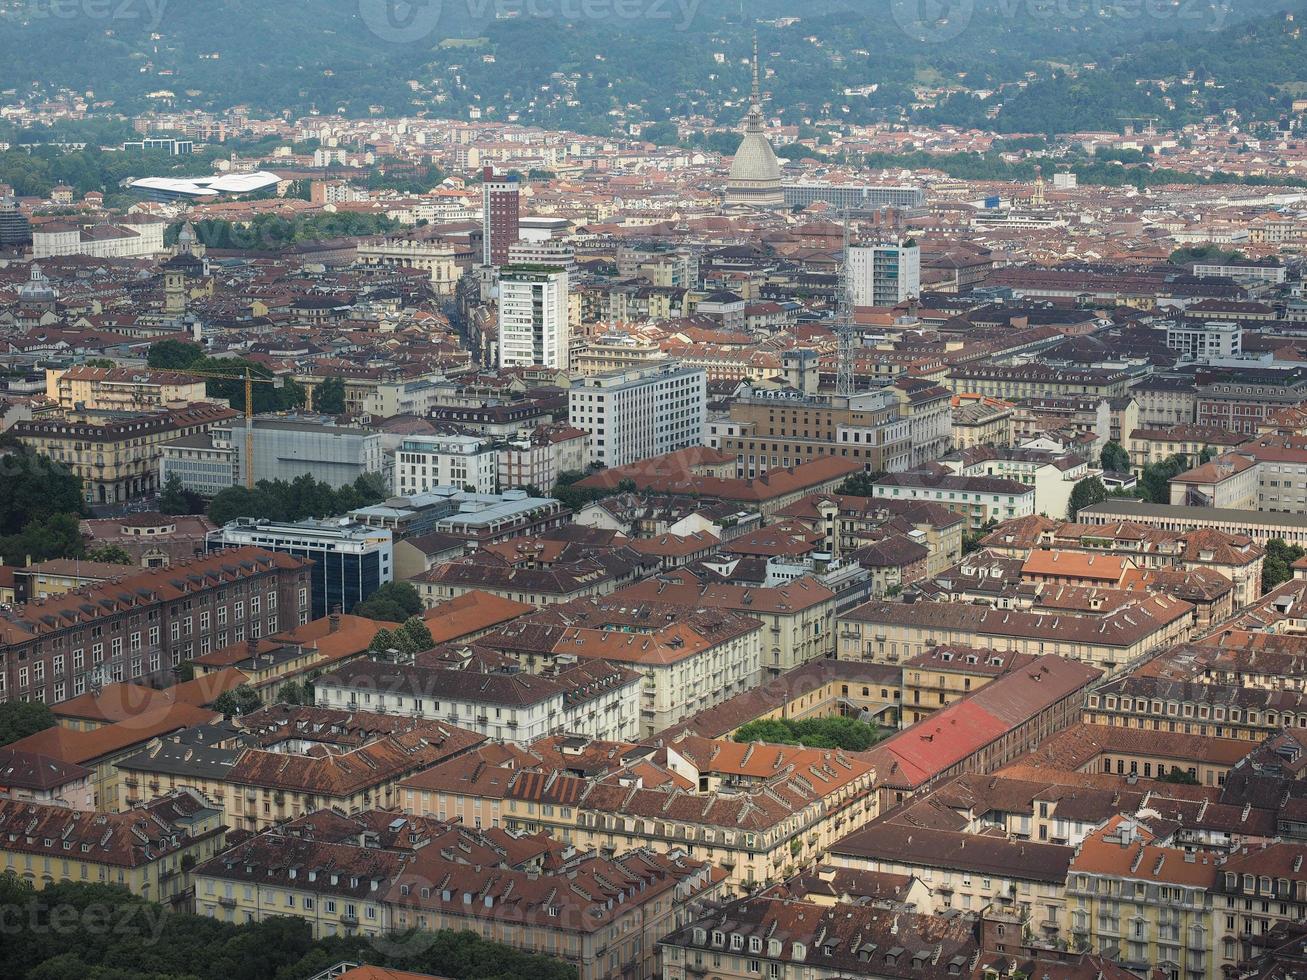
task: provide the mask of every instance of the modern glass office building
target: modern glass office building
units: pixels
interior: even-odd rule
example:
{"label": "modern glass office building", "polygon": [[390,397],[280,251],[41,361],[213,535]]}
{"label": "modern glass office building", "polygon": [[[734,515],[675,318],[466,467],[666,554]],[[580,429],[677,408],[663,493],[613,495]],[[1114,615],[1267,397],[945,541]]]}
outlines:
{"label": "modern glass office building", "polygon": [[390,530],[364,526],[347,519],[282,523],[242,518],[214,531],[206,537],[209,551],[250,545],[309,559],[314,562],[311,574],[311,614],[314,619],[321,618],[338,609],[346,613],[373,594],[380,586],[393,580],[393,540]]}

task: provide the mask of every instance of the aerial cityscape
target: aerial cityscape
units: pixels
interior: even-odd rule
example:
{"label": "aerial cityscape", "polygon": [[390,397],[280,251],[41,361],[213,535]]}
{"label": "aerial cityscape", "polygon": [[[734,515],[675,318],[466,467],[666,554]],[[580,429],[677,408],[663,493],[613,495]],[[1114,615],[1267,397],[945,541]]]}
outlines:
{"label": "aerial cityscape", "polygon": [[1307,42],[1304,0],[288,0],[0,0],[0,978],[38,980],[1307,980]]}

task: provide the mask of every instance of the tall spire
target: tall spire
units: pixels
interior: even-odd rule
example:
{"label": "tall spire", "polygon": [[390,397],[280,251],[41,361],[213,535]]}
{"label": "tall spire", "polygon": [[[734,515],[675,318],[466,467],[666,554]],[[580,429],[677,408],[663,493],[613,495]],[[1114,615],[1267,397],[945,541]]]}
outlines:
{"label": "tall spire", "polygon": [[761,101],[760,67],[758,33],[755,29],[753,36],[752,79],[752,104],[756,107],[760,107]]}

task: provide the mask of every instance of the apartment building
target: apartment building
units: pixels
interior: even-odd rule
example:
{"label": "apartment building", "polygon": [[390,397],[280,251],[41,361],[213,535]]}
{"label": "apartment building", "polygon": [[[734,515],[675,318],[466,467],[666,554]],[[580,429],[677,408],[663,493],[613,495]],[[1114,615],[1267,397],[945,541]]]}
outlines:
{"label": "apartment building", "polygon": [[1139,599],[1106,615],[1080,615],[1072,613],[1041,613],[934,602],[904,603],[872,602],[838,616],[838,658],[897,664],[925,653],[930,646],[957,645],[1034,654],[1052,654],[1115,673],[1149,653],[1188,639],[1194,624],[1194,606],[1160,593]]}
{"label": "apartment building", "polygon": [[883,536],[891,526],[917,532],[912,536],[927,548],[926,576],[934,577],[961,560],[963,530],[968,521],[944,506],[933,502],[860,497],[823,493],[806,496],[778,512],[776,517],[797,521],[825,536],[824,548],[836,558],[840,558]]}
{"label": "apartment building", "polygon": [[1132,385],[1128,394],[1138,402],[1139,424],[1144,427],[1155,428],[1194,425],[1197,415],[1197,386],[1194,378],[1187,376],[1171,376],[1160,374],[1153,374]]}
{"label": "apartment building", "polygon": [[512,265],[501,268],[499,276],[498,340],[499,368],[540,366],[565,370],[570,366],[569,276],[565,269],[552,266]]}
{"label": "apartment building", "polygon": [[661,940],[664,980],[688,980],[709,975],[726,980],[748,980],[759,977],[822,980],[855,977],[930,979],[967,975],[967,965],[978,961],[975,921],[959,917],[950,919],[918,914],[884,904],[841,902],[833,904],[795,901],[783,895],[744,899],[705,913]]}
{"label": "apartment building", "polygon": [[609,597],[557,605],[507,625],[483,638],[481,643],[513,655],[527,670],[538,671],[578,659],[584,662],[617,664],[640,676],[638,737],[646,738],[759,684],[761,651],[766,639],[762,620],[720,608],[687,609],[676,603]]}
{"label": "apartment building", "polygon": [[837,868],[916,877],[931,890],[931,906],[923,910],[934,915],[976,912],[991,907],[1029,921],[1031,925],[1061,922],[1067,869],[1075,853],[1071,847],[911,824],[890,817],[836,843],[829,860]]}
{"label": "apartment building", "polygon": [[962,699],[1004,675],[1027,665],[1035,659],[1033,655],[1002,651],[947,645],[934,647],[903,662],[900,669],[901,721],[906,724],[918,722],[932,712]]}
{"label": "apartment building", "polygon": [[702,581],[684,570],[673,574],[644,580],[617,591],[613,601],[651,602],[681,607],[687,611],[703,608],[728,610],[763,623],[760,664],[764,681],[810,661],[831,656],[835,649],[836,593],[813,577],[804,577],[783,586],[757,587]]}
{"label": "apartment building", "polygon": [[498,490],[498,451],[489,443],[476,436],[447,435],[443,436],[413,436],[404,439],[395,450],[393,484],[395,492],[401,496],[412,496],[428,492],[438,487],[458,487],[470,493],[493,494]]}
{"label": "apartment building", "polygon": [[601,337],[590,341],[574,358],[574,369],[583,377],[590,377],[616,371],[636,370],[656,365],[656,363],[668,359],[658,343],[644,342],[623,333]]}
{"label": "apartment building", "polygon": [[1241,849],[1229,856],[1219,868],[1213,890],[1211,932],[1217,939],[1215,957],[1221,969],[1228,971],[1257,955],[1261,941],[1276,925],[1302,922],[1307,915],[1307,846],[1297,842],[1279,841]]}
{"label": "apartment building", "polygon": [[822,456],[839,456],[860,462],[867,472],[899,472],[909,467],[911,459],[910,424],[900,416],[898,401],[889,389],[848,396],[798,396],[774,397],[755,395],[732,399],[729,410],[729,430],[724,429],[719,444],[721,451],[736,457],[736,477],[753,478],[770,469],[800,465]]}
{"label": "apartment building", "polygon": [[851,245],[848,251],[848,274],[854,305],[858,307],[893,307],[921,294],[920,248],[912,238],[900,243],[872,244],[868,243]]}
{"label": "apartment building", "polygon": [[172,680],[172,668],[196,656],[255,635],[276,633],[287,622],[308,614],[309,565],[304,560],[255,548],[241,548],[173,564],[168,568],[133,572],[98,585],[21,605],[5,613],[0,622],[0,638],[7,653],[0,668],[0,700],[37,700],[53,703],[84,694],[94,686],[113,681],[154,679],[166,683]]}
{"label": "apartment building", "polygon": [[1051,736],[1076,723],[1082,710],[1087,690],[1104,676],[1099,669],[1047,654],[1008,672],[960,700],[940,708],[874,746],[864,755],[876,768],[880,810],[885,811],[962,773],[992,773],[1024,755]]}
{"label": "apartment building", "polygon": [[595,548],[582,545],[522,537],[482,545],[475,551],[438,565],[410,580],[428,607],[473,592],[483,592],[539,607],[594,596],[608,595],[623,585],[633,582],[657,566],[658,562],[626,548]]}
{"label": "apartment building", "polygon": [[899,417],[907,421],[908,427],[909,448],[907,467],[911,469],[934,461],[950,449],[952,437],[952,393],[949,388],[926,379],[900,377],[889,386],[888,391],[897,400]]}
{"label": "apartment building", "polygon": [[206,382],[201,378],[181,372],[161,371],[137,368],[110,368],[80,365],[68,368],[46,368],[46,396],[64,409],[81,408],[92,411],[139,412],[149,410],[176,409],[207,400]]}
{"label": "apartment building", "polygon": [[485,741],[485,736],[446,724],[418,718],[323,707],[276,705],[243,717],[245,728],[255,735],[255,746],[236,750],[224,775],[210,778],[214,802],[222,806],[225,826],[256,831],[326,808],[352,815],[374,808],[390,808],[396,805],[396,787],[403,778],[468,752]]}
{"label": "apartment building", "polygon": [[1212,915],[1213,891],[1219,876],[1218,854],[1179,846],[1170,840],[1170,828],[1154,830],[1144,820],[1117,815],[1082,841],[1068,870],[1066,894],[1069,934],[1074,940],[1133,970],[1158,968],[1183,980],[1205,980],[1216,972]]}
{"label": "apartment building", "polygon": [[1159,463],[1174,455],[1182,456],[1191,463],[1198,463],[1203,453],[1210,451],[1221,454],[1248,441],[1250,436],[1216,427],[1179,424],[1162,427],[1151,426],[1134,429],[1123,445],[1130,457],[1132,467],[1139,472],[1149,465]]}
{"label": "apartment building", "polygon": [[589,459],[589,436],[581,429],[561,424],[527,429],[498,449],[497,473],[499,486],[505,489],[533,487],[545,492],[553,490],[563,473],[583,472]]}
{"label": "apartment building", "polygon": [[1151,731],[1178,732],[1238,739],[1261,740],[1289,723],[1303,726],[1307,721],[1307,692],[1287,687],[1278,687],[1270,690],[1248,686],[1239,682],[1210,682],[1175,679],[1138,673],[1111,681],[1089,696],[1085,710],[1085,721],[1100,725],[1117,725]]}
{"label": "apartment building", "polygon": [[1035,488],[1012,479],[982,476],[960,476],[929,470],[887,475],[879,479],[873,487],[874,498],[898,501],[928,501],[941,505],[965,518],[971,531],[978,531],[991,522],[997,523],[1035,514]]}
{"label": "apartment building", "polygon": [[1232,588],[1231,602],[1237,609],[1251,604],[1261,595],[1261,572],[1265,552],[1247,536],[1209,528],[1187,532],[1164,531],[1129,522],[1101,524],[1063,522],[1033,517],[1005,524],[981,540],[981,546],[988,551],[1025,560],[1035,551],[1045,549],[1115,555],[1129,559],[1141,570],[1174,570],[1182,573],[1199,571],[1215,573],[1230,581]]}
{"label": "apartment building", "polygon": [[0,749],[0,774],[4,787],[0,792],[0,799],[32,802],[78,810],[93,810],[95,805],[93,770],[76,763],[66,763],[28,750],[5,747]]}
{"label": "apartment building", "polygon": [[63,413],[63,417],[17,422],[10,430],[24,445],[66,466],[82,480],[87,504],[125,503],[157,491],[160,487],[159,463],[163,445],[178,439],[205,435],[212,427],[237,415],[227,406],[203,403],[155,412],[127,412],[76,410]]}
{"label": "apartment building", "polygon": [[307,922],[315,939],[337,936],[382,936],[389,930],[383,902],[388,887],[417,854],[417,849],[437,841],[444,826],[411,818],[396,820],[394,814],[373,810],[353,816],[314,814],[268,830],[199,865],[194,872],[196,914],[235,924],[261,922],[274,917],[297,917]]}
{"label": "apartment building", "polygon": [[1167,347],[1175,351],[1183,360],[1198,361],[1237,357],[1242,351],[1243,328],[1237,321],[1200,321],[1182,320],[1167,326]]}
{"label": "apartment building", "polygon": [[459,669],[431,664],[420,658],[413,664],[396,664],[367,659],[347,664],[313,681],[318,704],[335,709],[402,713],[432,721],[444,721],[489,738],[525,745],[539,738],[560,732],[607,741],[623,741],[640,736],[641,675],[627,667],[601,660],[586,660],[535,673],[481,671],[470,667]]}
{"label": "apartment building", "polygon": [[657,942],[684,918],[691,903],[720,900],[725,889],[726,873],[709,862],[688,857],[688,848],[676,848],[662,854],[643,848],[612,856],[577,853],[564,862],[540,871],[519,871],[492,865],[447,860],[441,851],[425,848],[400,875],[385,897],[393,929],[472,931],[486,939],[529,952],[553,956],[575,966],[578,980],[606,980],[613,977],[653,980],[659,976]]}
{"label": "apartment building", "polygon": [[484,751],[431,768],[403,781],[401,804],[405,813],[462,821],[464,825],[546,833],[577,848],[619,854],[637,847],[663,854],[692,844],[698,857],[728,872],[727,888],[747,891],[783,879],[811,860],[820,860],[835,840],[876,816],[876,797],[869,794],[875,770],[868,763],[839,751],[709,740],[682,734],[651,756],[644,747],[606,743],[575,744],[558,738],[535,744],[510,767]]}
{"label": "apartment building", "polygon": [[701,370],[684,367],[673,361],[656,366],[594,375],[579,382],[569,392],[568,415],[570,423],[589,434],[591,461],[610,469],[700,445],[706,410],[706,374]]}
{"label": "apartment building", "polygon": [[8,873],[40,890],[57,883],[88,883],[120,886],[146,900],[164,903],[184,897],[191,888],[191,866],[223,851],[226,832],[220,814],[195,792],[181,791],[154,800],[149,805],[120,813],[100,813],[20,800],[0,799],[0,873]]}
{"label": "apartment building", "polygon": [[1033,512],[1057,516],[1068,515],[1070,498],[1076,484],[1090,475],[1091,470],[1085,458],[1076,454],[1034,449],[1003,448],[986,446],[957,452],[941,458],[940,463],[956,475],[966,477],[984,477],[1014,481],[1034,488]]}
{"label": "apartment building", "polygon": [[1009,446],[1013,440],[1013,429],[1012,422],[1014,411],[1012,403],[980,396],[957,394],[952,396],[952,445],[960,451],[986,445],[995,446]]}
{"label": "apartment building", "polygon": [[974,362],[956,366],[948,373],[948,384],[954,394],[970,394],[1010,401],[1034,398],[1058,398],[1095,396],[1101,398],[1114,398],[1124,395],[1138,376],[1134,371],[1092,368],[1082,369],[1063,369],[1035,363],[1013,366],[984,362]]}
{"label": "apartment building", "polygon": [[486,167],[483,172],[481,217],[482,225],[482,264],[486,266],[500,266],[508,260],[508,249],[520,239],[520,183],[512,177],[496,181],[492,168]]}
{"label": "apartment building", "polygon": [[1195,422],[1200,425],[1217,427],[1250,435],[1255,434],[1266,419],[1281,409],[1298,406],[1307,401],[1307,370],[1297,369],[1287,371],[1251,369],[1220,373],[1197,385]]}

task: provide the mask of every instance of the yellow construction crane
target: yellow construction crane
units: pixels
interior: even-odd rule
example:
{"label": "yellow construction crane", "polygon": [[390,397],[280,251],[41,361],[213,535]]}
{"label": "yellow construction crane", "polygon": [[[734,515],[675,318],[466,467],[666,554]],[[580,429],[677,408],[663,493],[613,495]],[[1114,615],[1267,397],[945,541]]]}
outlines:
{"label": "yellow construction crane", "polygon": [[[245,366],[243,372],[246,429],[245,434],[245,486],[251,490],[254,486],[253,421],[253,385],[258,383],[269,384],[278,389],[284,387],[284,380],[278,377],[270,378],[253,377],[251,367]],[[205,378],[227,381],[235,381],[242,380],[242,376],[185,369],[181,369],[183,373]]]}

